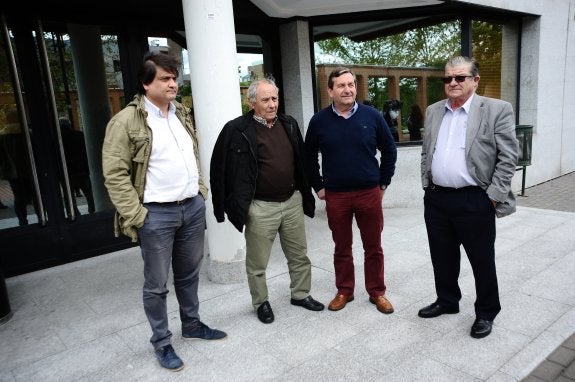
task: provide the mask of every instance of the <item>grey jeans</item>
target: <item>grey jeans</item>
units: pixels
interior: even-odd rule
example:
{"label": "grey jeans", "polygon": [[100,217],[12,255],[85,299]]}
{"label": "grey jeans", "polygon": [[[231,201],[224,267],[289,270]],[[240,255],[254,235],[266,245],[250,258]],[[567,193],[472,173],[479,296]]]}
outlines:
{"label": "grey jeans", "polygon": [[179,305],[180,317],[183,326],[199,321],[199,307],[198,292],[199,274],[204,248],[205,220],[205,202],[200,194],[182,204],[172,203],[145,203],[148,213],[143,226],[138,231],[142,255],[144,262],[144,275],[143,298],[144,309],[153,333],[150,341],[155,349],[170,344],[172,334],[168,327],[168,323],[166,297],[168,293],[167,283],[171,264],[174,277],[174,288]]}

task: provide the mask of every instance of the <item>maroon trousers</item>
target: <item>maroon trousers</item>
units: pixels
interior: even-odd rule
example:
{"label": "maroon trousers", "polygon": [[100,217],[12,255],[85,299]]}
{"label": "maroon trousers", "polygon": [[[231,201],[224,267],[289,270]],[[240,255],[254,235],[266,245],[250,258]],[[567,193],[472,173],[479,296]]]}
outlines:
{"label": "maroon trousers", "polygon": [[354,295],[355,279],[352,245],[353,239],[352,225],[354,214],[360,232],[364,251],[364,264],[365,286],[368,293],[371,297],[377,297],[385,294],[386,288],[384,280],[384,258],[381,243],[381,236],[383,228],[382,192],[378,186],[369,189],[347,192],[340,192],[326,191],[325,195],[328,223],[335,244],[334,255],[334,262],[336,285],[339,294],[350,296]]}

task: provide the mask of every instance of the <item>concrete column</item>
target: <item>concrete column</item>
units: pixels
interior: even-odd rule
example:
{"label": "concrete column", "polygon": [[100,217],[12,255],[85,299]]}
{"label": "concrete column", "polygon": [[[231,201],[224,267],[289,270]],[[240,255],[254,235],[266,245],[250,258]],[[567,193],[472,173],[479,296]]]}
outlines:
{"label": "concrete column", "polygon": [[71,49],[76,80],[85,141],[96,211],[100,211],[113,207],[109,199],[108,193],[104,185],[103,178],[101,151],[104,139],[106,126],[111,117],[111,109],[108,95],[108,91],[100,29],[96,26],[68,24],[67,28],[70,37]]}
{"label": "concrete column", "polygon": [[[232,0],[182,0],[185,25],[186,39],[189,57],[190,73],[195,122],[197,127],[200,150],[201,171],[209,187],[209,168],[213,147],[220,131],[226,122],[241,115],[241,100],[237,70],[236,47]],[[229,222],[217,223],[214,216],[211,195],[206,203],[207,237],[209,254],[208,261],[208,276],[211,281],[222,283],[238,282],[245,279],[245,238]]]}
{"label": "concrete column", "polygon": [[280,40],[283,72],[283,90],[285,107],[286,113],[294,117],[297,121],[304,135],[308,124],[314,112],[312,77],[309,36],[309,27],[307,21],[297,20],[280,26]]}

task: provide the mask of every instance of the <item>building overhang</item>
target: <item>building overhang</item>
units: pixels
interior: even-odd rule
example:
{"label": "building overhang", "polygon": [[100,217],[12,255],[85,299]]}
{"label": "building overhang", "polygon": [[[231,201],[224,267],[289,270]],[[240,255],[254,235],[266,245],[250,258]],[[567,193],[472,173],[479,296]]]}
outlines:
{"label": "building overhang", "polygon": [[391,9],[439,5],[445,3],[445,0],[340,0],[249,0],[270,17],[282,18],[301,17],[310,17],[331,14],[338,14],[362,12]]}

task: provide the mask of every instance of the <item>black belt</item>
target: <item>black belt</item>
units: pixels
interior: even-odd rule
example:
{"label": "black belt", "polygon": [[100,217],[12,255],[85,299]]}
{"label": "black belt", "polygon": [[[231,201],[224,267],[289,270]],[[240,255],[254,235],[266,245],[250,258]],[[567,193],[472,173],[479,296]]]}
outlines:
{"label": "black belt", "polygon": [[167,206],[172,205],[182,205],[186,203],[194,197],[189,197],[178,201],[168,202],[149,202],[146,204],[159,205]]}
{"label": "black belt", "polygon": [[441,186],[433,184],[431,184],[428,188],[428,189],[446,192],[457,192],[468,191],[476,189],[482,189],[478,186],[466,186],[458,188],[446,187]]}

